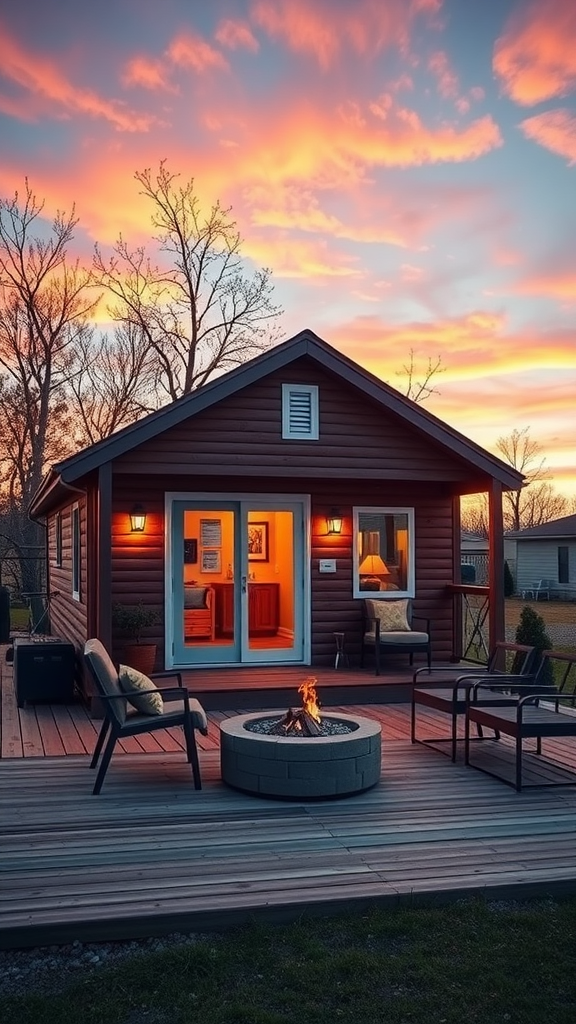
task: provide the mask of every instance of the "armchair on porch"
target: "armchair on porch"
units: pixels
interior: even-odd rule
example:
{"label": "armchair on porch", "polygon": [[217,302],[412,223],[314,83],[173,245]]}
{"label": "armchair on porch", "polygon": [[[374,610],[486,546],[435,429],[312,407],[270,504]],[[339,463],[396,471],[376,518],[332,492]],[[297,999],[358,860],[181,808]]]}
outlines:
{"label": "armchair on porch", "polygon": [[87,641],[84,648],[84,659],[104,708],[104,719],[97,741],[90,767],[96,768],[103,749],[103,753],[93,790],[94,795],[99,794],[117,741],[127,737],[140,735],[160,729],[182,726],[184,731],[187,759],[191,766],[196,790],[201,788],[201,777],[194,730],[207,734],[207,722],[204,710],[198,701],[190,697],[187,689],[182,686],[181,674],[176,671],[155,674],[153,679],[173,678],[176,685],[159,688],[147,677],[124,666],[117,670],[102,643],[94,638]]}
{"label": "armchair on porch", "polygon": [[[361,649],[361,666],[364,666],[366,650],[374,651],[375,674],[380,675],[381,653],[404,653],[408,655],[412,666],[414,653],[426,654],[428,669],[431,667],[430,619],[417,619],[412,613],[412,605],[410,599],[379,600],[365,598],[363,608],[363,633]],[[412,628],[415,621],[420,621],[424,627],[422,631]]]}

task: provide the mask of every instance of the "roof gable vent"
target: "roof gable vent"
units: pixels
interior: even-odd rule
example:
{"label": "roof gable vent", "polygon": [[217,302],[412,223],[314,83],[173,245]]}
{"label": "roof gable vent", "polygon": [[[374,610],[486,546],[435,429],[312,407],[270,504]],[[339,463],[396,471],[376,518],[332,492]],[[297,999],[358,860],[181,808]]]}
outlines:
{"label": "roof gable vent", "polygon": [[282,439],[317,440],[319,436],[318,387],[314,385],[282,384]]}

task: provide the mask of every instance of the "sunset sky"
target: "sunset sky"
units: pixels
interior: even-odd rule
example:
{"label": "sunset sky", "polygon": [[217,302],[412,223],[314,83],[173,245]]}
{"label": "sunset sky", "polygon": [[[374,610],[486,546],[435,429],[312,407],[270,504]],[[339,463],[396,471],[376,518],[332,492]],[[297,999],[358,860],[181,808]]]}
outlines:
{"label": "sunset sky", "polygon": [[576,495],[576,3],[572,0],[98,0],[2,0],[0,7],[0,194],[8,197],[28,179],[50,215],[75,203],[80,222],[75,242],[77,253],[89,263],[94,240],[106,250],[120,232],[134,245],[150,237],[149,211],[132,175],[166,158],[169,169],[194,177],[201,201],[231,205],[243,237],[248,265],[271,267],[285,338],[307,327],[392,385],[403,387],[397,375],[412,348],[419,365],[440,356],[445,369],[426,408],[492,451],[497,437],[526,427],[543,448],[557,489]]}

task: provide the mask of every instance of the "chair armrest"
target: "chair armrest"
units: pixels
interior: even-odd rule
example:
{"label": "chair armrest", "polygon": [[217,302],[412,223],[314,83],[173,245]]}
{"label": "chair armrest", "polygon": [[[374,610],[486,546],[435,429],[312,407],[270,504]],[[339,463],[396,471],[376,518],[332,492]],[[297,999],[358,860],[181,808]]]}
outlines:
{"label": "chair armrest", "polygon": [[514,674],[495,674],[490,673],[479,679],[473,685],[469,693],[469,703],[475,703],[477,699],[478,690],[483,689],[489,690],[493,692],[513,686],[517,690],[527,689],[532,690],[534,686],[535,676],[531,676]]}
{"label": "chair armrest", "polygon": [[426,624],[425,632],[430,633],[430,626],[431,620],[423,616],[412,615],[412,621],[422,622]]}
{"label": "chair armrest", "polygon": [[185,704],[189,701],[189,693],[187,689],[183,687],[158,687],[156,692],[161,695],[163,699],[182,699]]}

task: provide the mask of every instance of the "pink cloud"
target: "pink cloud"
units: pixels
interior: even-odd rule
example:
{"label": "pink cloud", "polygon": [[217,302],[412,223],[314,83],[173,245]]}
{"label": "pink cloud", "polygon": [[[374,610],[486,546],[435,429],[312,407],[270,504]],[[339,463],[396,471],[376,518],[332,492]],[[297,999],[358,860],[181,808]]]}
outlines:
{"label": "pink cloud", "polygon": [[387,46],[398,46],[403,53],[408,48],[410,29],[416,17],[421,14],[434,15],[440,9],[442,0],[376,0],[355,0],[354,4],[338,4],[330,0],[264,0],[252,0],[251,16],[255,23],[273,38],[280,39],[293,51],[313,56],[324,70],[332,65],[346,46],[361,54],[375,54]]}
{"label": "pink cloud", "polygon": [[576,116],[570,111],[566,109],[551,110],[522,121],[520,127],[527,138],[531,139],[552,152],[566,158],[570,166],[576,163]]}
{"label": "pink cloud", "polygon": [[162,90],[174,93],[179,90],[169,80],[169,72],[162,61],[142,56],[138,56],[131,59],[126,66],[122,78],[124,84],[128,86],[139,86],[152,90]]}
{"label": "pink cloud", "polygon": [[441,96],[445,98],[457,98],[459,90],[459,83],[458,78],[451,65],[447,54],[443,51],[436,51],[430,57],[428,63],[429,70],[436,76],[438,84],[438,90]]}
{"label": "pink cloud", "polygon": [[519,5],[505,27],[503,35],[496,41],[493,59],[493,68],[506,94],[521,105],[532,105],[551,98],[564,96],[576,86],[576,5],[568,0],[534,0],[531,4]]}
{"label": "pink cloud", "polygon": [[170,45],[167,52],[170,59],[179,66],[190,67],[195,71],[200,74],[210,70],[228,70],[229,66],[225,57],[217,50],[198,35],[190,32],[185,32],[175,38]]}
{"label": "pink cloud", "polygon": [[4,30],[0,34],[0,67],[2,75],[22,88],[26,95],[20,100],[9,102],[13,113],[21,109],[23,118],[29,119],[47,109],[55,116],[66,117],[76,114],[104,120],[112,124],[118,131],[145,132],[158,120],[150,115],[142,115],[130,110],[119,101],[105,99],[93,90],[79,88],[69,81],[55,63],[35,53],[27,52]]}
{"label": "pink cloud", "polygon": [[240,48],[249,50],[256,53],[259,49],[259,43],[248,26],[243,23],[224,18],[219,24],[215,33],[215,38],[221,45],[233,50]]}

